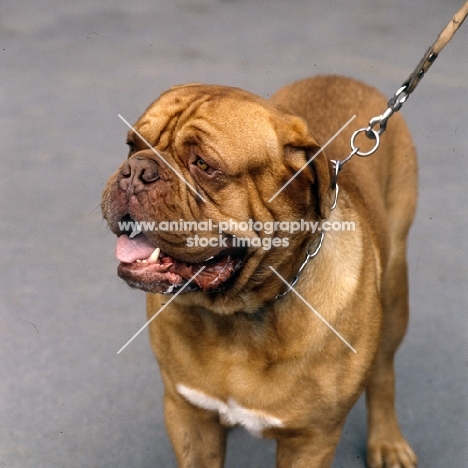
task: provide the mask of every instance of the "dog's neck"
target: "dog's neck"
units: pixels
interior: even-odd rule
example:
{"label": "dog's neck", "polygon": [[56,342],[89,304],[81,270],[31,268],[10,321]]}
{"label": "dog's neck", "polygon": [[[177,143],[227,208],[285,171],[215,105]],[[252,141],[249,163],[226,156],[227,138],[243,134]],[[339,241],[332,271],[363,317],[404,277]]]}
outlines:
{"label": "dog's neck", "polygon": [[[314,238],[307,248],[306,253],[304,260],[300,266],[290,285],[284,292],[280,293],[275,296],[274,301],[275,301],[287,295],[294,287],[299,280],[301,274],[307,265],[309,261],[317,255],[321,249],[324,238],[324,233],[322,230],[321,233],[318,237]],[[334,200],[331,207],[330,206],[330,211],[333,211],[336,207],[338,199],[339,189],[336,179],[338,173],[337,169],[334,179],[330,188],[331,191],[334,192],[333,198]]]}

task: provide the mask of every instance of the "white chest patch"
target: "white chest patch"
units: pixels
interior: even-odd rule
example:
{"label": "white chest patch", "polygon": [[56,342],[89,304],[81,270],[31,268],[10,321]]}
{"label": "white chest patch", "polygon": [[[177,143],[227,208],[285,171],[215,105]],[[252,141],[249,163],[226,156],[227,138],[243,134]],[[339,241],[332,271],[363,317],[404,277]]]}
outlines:
{"label": "white chest patch", "polygon": [[279,419],[261,411],[244,408],[237,403],[234,399],[230,398],[226,403],[216,398],[211,397],[200,391],[192,389],[178,383],[176,387],[179,394],[192,404],[198,407],[211,411],[215,411],[219,413],[221,422],[226,425],[231,426],[239,424],[248,430],[252,434],[256,436],[261,436],[264,429],[274,427],[283,427],[283,422]]}

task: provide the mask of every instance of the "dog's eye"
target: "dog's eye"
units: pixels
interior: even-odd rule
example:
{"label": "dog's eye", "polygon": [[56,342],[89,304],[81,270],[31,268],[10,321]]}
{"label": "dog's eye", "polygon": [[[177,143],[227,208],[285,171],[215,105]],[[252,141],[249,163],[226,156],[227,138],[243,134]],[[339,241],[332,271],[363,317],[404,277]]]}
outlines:
{"label": "dog's eye", "polygon": [[201,170],[206,172],[209,168],[209,166],[203,159],[199,158],[195,161],[195,165]]}

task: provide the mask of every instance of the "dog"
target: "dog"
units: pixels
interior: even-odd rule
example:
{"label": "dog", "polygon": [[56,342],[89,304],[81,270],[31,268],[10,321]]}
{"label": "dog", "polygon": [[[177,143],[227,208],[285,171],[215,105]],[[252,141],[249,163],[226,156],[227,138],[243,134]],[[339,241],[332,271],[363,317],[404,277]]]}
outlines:
{"label": "dog", "polygon": [[[408,321],[407,236],[414,216],[417,194],[417,163],[413,142],[402,116],[394,114],[375,154],[368,158],[354,156],[339,173],[336,185],[336,161],[350,155],[350,138],[355,129],[368,127],[369,118],[382,113],[388,102],[375,88],[345,77],[320,76],[299,81],[282,88],[269,101],[236,87],[194,84],[173,87],[152,103],[128,134],[129,156],[106,183],[102,200],[103,215],[113,233],[117,235],[118,275],[131,286],[147,292],[147,316],[150,322],[150,339],[165,386],[164,402],[166,427],[180,468],[222,468],[228,426],[240,425],[258,436],[277,439],[277,468],[325,468],[331,465],[346,416],[360,395],[365,391],[368,414],[367,464],[372,468],[394,467],[415,468],[418,459],[400,431],[394,407],[394,354],[404,336]],[[362,154],[376,143],[362,132],[356,140]],[[331,229],[345,224],[354,226],[354,230]],[[354,116],[352,123],[337,133]]]}

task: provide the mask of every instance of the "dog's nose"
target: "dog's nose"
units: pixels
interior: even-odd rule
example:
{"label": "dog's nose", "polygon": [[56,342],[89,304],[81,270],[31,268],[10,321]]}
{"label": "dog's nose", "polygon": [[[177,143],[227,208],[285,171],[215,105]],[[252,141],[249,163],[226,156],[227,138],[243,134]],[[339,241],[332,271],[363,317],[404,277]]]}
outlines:
{"label": "dog's nose", "polygon": [[135,194],[143,190],[148,189],[150,184],[151,184],[159,179],[159,169],[156,163],[152,160],[146,158],[136,157],[125,162],[120,169],[119,180],[119,187],[124,191],[130,191]]}

